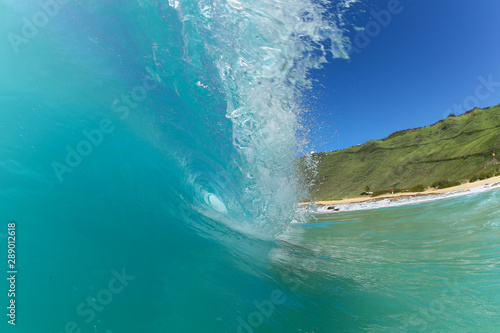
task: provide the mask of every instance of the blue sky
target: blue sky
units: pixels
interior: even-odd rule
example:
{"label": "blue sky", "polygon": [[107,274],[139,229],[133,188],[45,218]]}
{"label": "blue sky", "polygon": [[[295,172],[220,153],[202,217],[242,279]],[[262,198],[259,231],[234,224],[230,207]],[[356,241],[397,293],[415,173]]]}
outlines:
{"label": "blue sky", "polygon": [[[389,2],[397,0],[373,0],[354,4],[345,18],[350,37],[359,52],[351,54],[351,60],[334,59],[312,75],[317,81],[311,100],[315,98],[310,115],[315,125],[310,137],[315,138],[314,147],[316,152],[342,149],[374,139],[380,139],[398,130],[430,125],[447,116],[451,112],[461,114],[474,106],[485,107],[500,103],[500,0],[438,0],[403,0],[391,16],[391,21],[384,28],[370,13],[388,9]],[[362,34],[370,39],[368,44]],[[369,27],[369,31],[358,29]]]}

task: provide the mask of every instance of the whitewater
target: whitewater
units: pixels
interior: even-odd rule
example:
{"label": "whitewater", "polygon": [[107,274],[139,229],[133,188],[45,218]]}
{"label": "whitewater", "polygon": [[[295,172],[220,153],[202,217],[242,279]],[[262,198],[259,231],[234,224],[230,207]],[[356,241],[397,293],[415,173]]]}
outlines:
{"label": "whitewater", "polygon": [[0,48],[0,239],[7,277],[8,224],[16,223],[16,326],[8,323],[9,285],[6,279],[0,286],[3,308],[1,332],[33,333],[240,332],[494,332],[500,325],[499,269],[500,193],[496,190],[412,205],[316,216],[293,208],[299,202],[308,201],[308,184],[302,179],[297,157],[308,153],[307,97],[315,87],[310,74],[327,61],[347,57],[350,45],[342,32],[343,20],[353,1],[190,0],[138,1],[0,0]]}

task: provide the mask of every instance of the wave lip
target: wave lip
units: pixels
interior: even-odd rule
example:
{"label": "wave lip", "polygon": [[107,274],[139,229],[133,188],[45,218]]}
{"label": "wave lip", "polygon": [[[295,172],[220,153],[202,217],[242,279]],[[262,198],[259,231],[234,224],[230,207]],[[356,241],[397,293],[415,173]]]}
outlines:
{"label": "wave lip", "polygon": [[[241,176],[231,185],[231,196],[236,195],[237,204],[225,204],[218,198],[225,198],[224,192],[214,197],[206,193],[204,202],[219,212],[228,212],[230,216],[238,216],[240,223],[262,230],[269,234],[278,235],[297,217],[291,207],[307,194],[299,177],[295,158],[300,147],[297,138],[302,116],[301,103],[304,97],[304,91],[312,86],[308,71],[320,67],[327,57],[346,57],[345,42],[337,25],[338,17],[326,1],[296,0],[281,2],[266,0],[199,1],[195,2],[169,0],[169,5],[176,11],[182,26],[184,59],[195,67],[200,58],[200,49],[212,60],[226,103],[226,117],[231,123],[231,138],[236,157],[225,167],[228,172],[236,172]],[[347,9],[352,0],[341,2]],[[201,79],[197,84],[203,87],[208,85]]]}

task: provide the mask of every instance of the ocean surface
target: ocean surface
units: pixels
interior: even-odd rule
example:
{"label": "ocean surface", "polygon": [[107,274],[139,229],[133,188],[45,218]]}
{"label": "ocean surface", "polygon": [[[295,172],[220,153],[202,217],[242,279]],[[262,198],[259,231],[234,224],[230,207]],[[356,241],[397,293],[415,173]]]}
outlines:
{"label": "ocean surface", "polygon": [[[296,210],[296,203],[307,199],[307,186],[298,174],[296,157],[308,151],[307,97],[313,85],[309,74],[327,60],[346,56],[348,46],[339,27],[352,0],[329,2],[302,0],[125,1],[0,0],[0,239],[4,276],[9,278],[7,262],[8,225],[15,222],[15,297],[10,296],[11,283],[4,277],[0,287],[2,309],[0,331],[22,333],[263,332],[498,332],[500,307],[500,194],[498,190],[403,206],[319,215]],[[15,327],[6,309],[15,298]]]}

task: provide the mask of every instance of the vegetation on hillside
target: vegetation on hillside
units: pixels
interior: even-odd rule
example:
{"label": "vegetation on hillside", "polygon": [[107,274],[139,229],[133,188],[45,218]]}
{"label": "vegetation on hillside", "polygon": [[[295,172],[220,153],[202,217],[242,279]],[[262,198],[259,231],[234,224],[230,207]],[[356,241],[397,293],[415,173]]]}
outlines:
{"label": "vegetation on hillside", "polygon": [[374,140],[361,145],[338,151],[315,154],[308,158],[310,164],[312,159],[317,165],[316,171],[305,174],[313,183],[311,194],[314,200],[325,200],[357,196],[366,189],[372,189],[375,195],[385,191],[421,191],[430,186],[444,187],[453,186],[467,180],[473,181],[490,177],[500,173],[500,165],[497,160],[497,149],[500,149],[500,105],[483,109],[476,108],[460,116],[450,116],[430,126],[396,132],[381,140]]}

